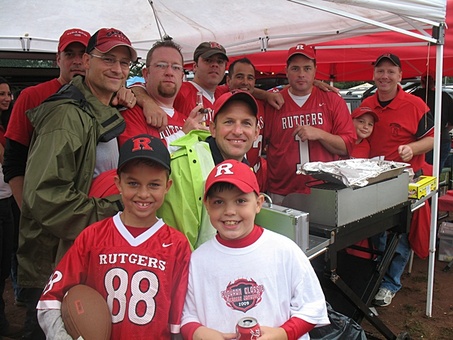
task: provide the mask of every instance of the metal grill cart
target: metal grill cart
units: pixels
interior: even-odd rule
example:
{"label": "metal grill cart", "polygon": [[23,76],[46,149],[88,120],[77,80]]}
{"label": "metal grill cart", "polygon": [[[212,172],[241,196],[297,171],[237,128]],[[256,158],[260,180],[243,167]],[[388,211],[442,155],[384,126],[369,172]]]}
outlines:
{"label": "metal grill cart", "polygon": [[[337,178],[329,182],[313,186],[310,195],[298,194],[287,195],[282,205],[309,213],[309,234],[330,239],[330,243],[324,256],[314,259],[312,263],[317,271],[327,299],[334,309],[352,318],[359,323],[365,318],[387,339],[406,338],[406,333],[396,336],[379,318],[374,310],[370,308],[372,299],[376,293],[395,252],[400,235],[409,231],[412,206],[408,198],[408,190],[409,176],[403,167],[385,173],[379,178],[375,179],[365,186],[357,188],[346,187],[338,182]],[[388,240],[386,249],[384,253],[379,253],[371,249],[360,249],[382,257],[380,261],[366,260],[349,255],[343,250],[364,239],[368,238],[383,232],[388,232]]]}

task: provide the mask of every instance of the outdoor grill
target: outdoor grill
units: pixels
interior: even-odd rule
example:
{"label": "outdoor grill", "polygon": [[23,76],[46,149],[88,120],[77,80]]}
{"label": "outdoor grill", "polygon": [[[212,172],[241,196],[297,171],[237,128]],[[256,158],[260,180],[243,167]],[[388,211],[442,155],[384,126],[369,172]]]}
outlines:
{"label": "outdoor grill", "polygon": [[359,188],[350,188],[337,184],[329,182],[313,186],[309,195],[301,194],[290,194],[285,200],[284,205],[309,213],[309,217],[310,223],[318,224],[326,226],[343,226],[386,209],[393,207],[408,200],[408,192],[409,176],[407,172],[403,172],[393,178],[388,179]]}

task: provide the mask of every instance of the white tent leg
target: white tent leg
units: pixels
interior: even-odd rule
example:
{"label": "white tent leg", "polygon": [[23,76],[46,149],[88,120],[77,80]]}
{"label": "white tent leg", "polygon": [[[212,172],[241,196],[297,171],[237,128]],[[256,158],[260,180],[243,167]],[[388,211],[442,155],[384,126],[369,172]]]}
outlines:
{"label": "white tent leg", "polygon": [[[442,84],[443,64],[443,43],[436,45],[436,77],[434,125],[435,125],[435,134],[433,158],[433,175],[438,177],[439,172],[440,146],[441,109]],[[437,222],[438,200],[438,192],[432,197],[431,208],[431,220],[430,237],[429,256],[428,277],[427,294],[426,315],[431,318],[432,314],[433,292],[436,245],[437,235]],[[439,40],[443,41],[443,37]]]}

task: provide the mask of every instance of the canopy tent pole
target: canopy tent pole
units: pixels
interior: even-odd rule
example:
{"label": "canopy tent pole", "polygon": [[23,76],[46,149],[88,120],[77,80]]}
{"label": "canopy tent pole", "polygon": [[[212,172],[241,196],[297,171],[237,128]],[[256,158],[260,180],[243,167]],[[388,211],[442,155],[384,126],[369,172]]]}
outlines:
{"label": "canopy tent pole", "polygon": [[[154,17],[156,22],[156,26],[158,30],[159,34],[161,40],[166,40],[164,39],[170,38],[167,34],[163,25],[157,14],[157,12],[155,8],[152,0],[148,0],[149,3],[152,9]],[[163,35],[162,33],[161,31],[163,31]]]}
{"label": "canopy tent pole", "polygon": [[[439,169],[440,152],[440,140],[442,100],[442,85],[443,63],[443,52],[444,42],[445,26],[441,25],[439,29],[439,42],[436,46],[436,76],[435,101],[434,124],[434,133],[433,170],[433,175],[438,177],[441,169]],[[427,294],[426,315],[432,318],[433,289],[434,283],[434,274],[436,250],[437,230],[438,193],[437,191],[432,198],[431,207],[431,218],[430,239],[429,254],[428,277]]]}

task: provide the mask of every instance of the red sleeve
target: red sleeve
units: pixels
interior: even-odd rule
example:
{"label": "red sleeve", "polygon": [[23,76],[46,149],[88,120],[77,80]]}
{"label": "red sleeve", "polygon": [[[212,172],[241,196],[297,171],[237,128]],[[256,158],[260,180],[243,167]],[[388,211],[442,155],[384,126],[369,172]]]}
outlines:
{"label": "red sleeve", "polygon": [[287,335],[288,340],[295,340],[299,338],[310,331],[315,327],[315,325],[307,322],[302,319],[296,317],[292,317],[281,326],[285,331]]}
{"label": "red sleeve", "polygon": [[0,143],[4,148],[6,145],[6,140],[4,134],[5,131],[4,130],[3,126],[0,126]]}
{"label": "red sleeve", "polygon": [[14,104],[5,137],[15,141],[23,145],[28,147],[34,130],[32,125],[26,115],[26,111],[38,106],[51,95],[57,92],[61,86],[61,85],[56,78],[49,81],[24,89],[20,94]]}
{"label": "red sleeve", "polygon": [[120,135],[118,138],[119,145],[121,146],[124,142],[133,137],[140,134],[148,134],[155,137],[160,138],[158,130],[150,125],[147,124],[144,116],[142,108],[135,104],[135,107],[121,112],[122,115],[126,123],[126,127],[124,131]]}
{"label": "red sleeve", "polygon": [[182,335],[184,339],[191,340],[193,339],[193,335],[196,330],[197,329],[202,326],[202,324],[195,322],[191,322],[186,324],[181,327],[181,335]]}
{"label": "red sleeve", "polygon": [[351,155],[355,142],[357,139],[356,130],[354,125],[348,108],[343,98],[337,94],[330,92],[324,94],[329,95],[332,105],[334,114],[332,130],[329,133],[340,136],[343,140],[347,149],[348,155]]}
{"label": "red sleeve", "polygon": [[229,92],[229,88],[227,84],[222,84],[224,85],[219,85],[216,87],[215,96],[216,99],[222,95],[228,92]]}
{"label": "red sleeve", "polygon": [[28,118],[25,113],[29,109],[36,107],[39,103],[35,105],[35,103],[25,90],[19,96],[13,107],[11,114],[10,120],[8,126],[6,137],[15,141],[23,145],[28,146],[30,142],[33,130],[33,128]]}
{"label": "red sleeve", "polygon": [[108,197],[108,196],[120,194],[120,193],[115,183],[114,179],[117,173],[117,169],[113,169],[103,172],[93,179],[88,196],[90,197],[101,198]]}

